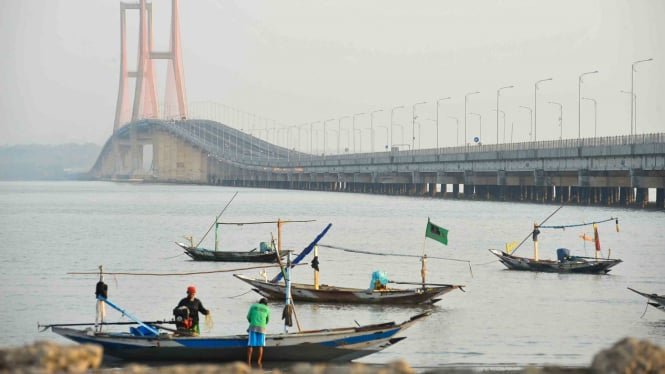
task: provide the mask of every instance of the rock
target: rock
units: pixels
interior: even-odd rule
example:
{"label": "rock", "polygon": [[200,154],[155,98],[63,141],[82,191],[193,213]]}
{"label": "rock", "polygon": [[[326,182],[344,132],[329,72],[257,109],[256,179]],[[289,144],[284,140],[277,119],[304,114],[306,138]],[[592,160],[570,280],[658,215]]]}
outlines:
{"label": "rock", "polygon": [[630,374],[665,373],[665,349],[655,345],[650,342],[633,338],[624,338],[609,349],[604,350],[595,355],[590,368],[597,373],[623,373]]}
{"label": "rock", "polygon": [[91,369],[98,369],[102,360],[102,347],[94,345],[61,346],[55,343],[43,341],[39,341],[31,345],[15,348],[4,349],[0,350],[0,371],[23,372],[31,372],[52,373],[56,372],[81,373]]}

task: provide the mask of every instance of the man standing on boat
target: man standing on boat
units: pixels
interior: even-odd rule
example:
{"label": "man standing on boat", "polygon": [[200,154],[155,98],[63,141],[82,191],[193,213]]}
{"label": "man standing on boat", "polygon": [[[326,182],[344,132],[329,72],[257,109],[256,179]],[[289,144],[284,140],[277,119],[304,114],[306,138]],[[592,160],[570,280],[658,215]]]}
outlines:
{"label": "man standing on boat", "polygon": [[183,298],[177,305],[176,309],[183,306],[187,307],[189,310],[189,315],[192,320],[192,324],[191,329],[196,335],[200,335],[199,320],[199,312],[206,316],[210,314],[210,311],[205,308],[202,303],[196,296],[196,290],[195,286],[189,286],[187,289],[187,297]]}
{"label": "man standing on boat", "polygon": [[257,362],[260,369],[262,365],[263,352],[265,344],[265,336],[267,323],[269,322],[270,311],[267,305],[267,301],[265,298],[261,298],[259,302],[251,305],[247,315],[247,319],[250,325],[248,329],[248,349],[247,353],[248,359],[248,364],[251,368],[251,361],[254,347],[258,347],[258,358]]}

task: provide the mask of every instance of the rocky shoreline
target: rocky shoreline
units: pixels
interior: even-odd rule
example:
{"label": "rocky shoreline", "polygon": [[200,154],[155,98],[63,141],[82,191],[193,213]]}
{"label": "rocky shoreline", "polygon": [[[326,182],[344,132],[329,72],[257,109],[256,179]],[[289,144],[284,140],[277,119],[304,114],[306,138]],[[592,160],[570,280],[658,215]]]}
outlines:
{"label": "rocky shoreline", "polygon": [[[44,341],[39,341],[33,344],[21,347],[0,349],[0,373],[99,373],[170,374],[192,373],[201,374],[259,374],[268,371],[272,373],[311,374],[409,374],[417,372],[407,362],[402,360],[383,365],[370,365],[351,363],[343,365],[298,363],[282,368],[265,368],[265,370],[249,367],[246,363],[238,362],[223,364],[212,364],[153,366],[138,364],[127,364],[123,366],[105,367],[103,360],[103,351],[100,346],[87,344],[83,345],[65,345]],[[580,368],[554,367],[528,367],[516,370],[475,370],[467,368],[438,368],[421,371],[428,374],[457,374],[486,372],[537,374],[544,373],[550,374],[567,373],[629,373],[633,374],[650,373],[665,373],[665,349],[645,340],[640,340],[633,338],[625,338],[615,344],[610,348],[599,352],[594,356],[591,366]]]}

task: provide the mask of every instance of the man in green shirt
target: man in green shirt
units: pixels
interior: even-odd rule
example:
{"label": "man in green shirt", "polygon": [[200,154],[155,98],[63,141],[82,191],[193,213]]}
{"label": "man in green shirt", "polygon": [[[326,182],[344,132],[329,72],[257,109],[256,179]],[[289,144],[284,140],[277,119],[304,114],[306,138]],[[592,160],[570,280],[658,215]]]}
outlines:
{"label": "man in green shirt", "polygon": [[265,345],[265,336],[267,323],[269,322],[270,311],[267,305],[267,301],[265,298],[261,298],[259,302],[251,305],[247,315],[247,319],[249,323],[248,334],[248,364],[251,368],[251,360],[254,346],[258,348],[258,358],[257,362],[260,369],[262,366],[263,348]]}

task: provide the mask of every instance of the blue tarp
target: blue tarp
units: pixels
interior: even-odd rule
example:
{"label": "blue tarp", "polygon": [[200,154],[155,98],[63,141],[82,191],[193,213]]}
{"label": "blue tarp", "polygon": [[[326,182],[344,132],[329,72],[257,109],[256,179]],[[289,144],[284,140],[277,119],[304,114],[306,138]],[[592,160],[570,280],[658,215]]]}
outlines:
{"label": "blue tarp", "polygon": [[372,278],[371,280],[369,289],[376,289],[377,287],[377,281],[382,287],[386,287],[389,282],[389,280],[386,272],[378,270],[372,273]]}

